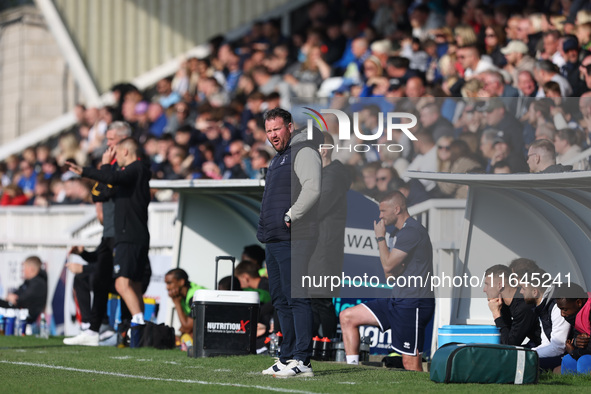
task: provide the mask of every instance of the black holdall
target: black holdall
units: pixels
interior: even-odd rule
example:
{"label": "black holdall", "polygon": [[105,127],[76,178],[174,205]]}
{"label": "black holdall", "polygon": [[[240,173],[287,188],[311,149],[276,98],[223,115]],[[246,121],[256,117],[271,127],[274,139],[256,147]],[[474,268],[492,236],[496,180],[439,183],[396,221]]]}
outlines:
{"label": "black holdall", "polygon": [[[174,328],[168,326],[163,323],[157,324],[147,321],[144,326],[136,326],[138,327],[142,327],[142,331],[140,335],[139,347],[152,347],[158,349],[173,349],[175,346],[175,333]],[[132,327],[133,329],[137,327]]]}

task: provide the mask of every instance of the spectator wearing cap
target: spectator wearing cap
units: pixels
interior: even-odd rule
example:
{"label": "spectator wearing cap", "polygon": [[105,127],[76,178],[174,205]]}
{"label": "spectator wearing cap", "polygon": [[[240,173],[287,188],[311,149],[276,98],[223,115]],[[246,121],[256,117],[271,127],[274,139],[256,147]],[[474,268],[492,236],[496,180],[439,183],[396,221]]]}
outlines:
{"label": "spectator wearing cap", "polygon": [[523,134],[523,125],[511,114],[507,111],[503,103],[497,98],[492,98],[488,100],[484,106],[479,108],[478,110],[485,113],[485,121],[488,127],[504,131],[511,142],[511,146],[515,149],[516,152],[520,152],[524,149]]}
{"label": "spectator wearing cap", "polygon": [[534,76],[539,88],[536,97],[545,97],[543,89],[543,85],[547,82],[552,81],[557,82],[560,86],[562,97],[570,97],[572,94],[572,88],[566,78],[559,74],[559,70],[557,66],[549,60],[540,60],[535,63],[534,72]]}
{"label": "spectator wearing cap", "polygon": [[[578,137],[576,129],[565,129],[557,130],[554,140],[555,149],[557,154],[556,160],[557,164],[563,164],[568,162],[580,154],[582,150],[578,142]],[[586,158],[573,163],[573,169],[586,171],[591,169],[589,161]]]}
{"label": "spectator wearing cap", "polygon": [[556,153],[554,144],[551,141],[545,140],[537,140],[533,142],[528,151],[528,155],[527,162],[531,173],[558,173],[571,171],[573,167],[569,165],[565,166],[561,164],[556,164]]}
{"label": "spectator wearing cap", "polygon": [[403,97],[404,95],[404,91],[403,86],[398,79],[394,78],[393,78],[389,80],[389,87],[387,92],[384,97],[394,98],[395,97]]}
{"label": "spectator wearing cap", "polygon": [[585,81],[581,79],[581,74],[579,70],[580,63],[579,56],[580,49],[578,40],[576,36],[566,36],[563,43],[563,50],[566,62],[560,69],[560,74],[567,79],[573,90],[573,96],[578,97],[587,90]]}
{"label": "spectator wearing cap", "polygon": [[508,62],[504,69],[511,74],[514,86],[518,88],[518,77],[520,72],[525,71],[532,72],[536,61],[528,54],[528,49],[526,44],[518,40],[514,40],[500,50]]}
{"label": "spectator wearing cap", "polygon": [[525,172],[529,171],[527,164],[521,152],[515,152],[512,148],[510,137],[502,130],[498,130],[493,142],[493,148],[494,152],[491,164],[494,170],[496,164],[501,161],[505,161],[509,166],[511,170],[511,173]]}

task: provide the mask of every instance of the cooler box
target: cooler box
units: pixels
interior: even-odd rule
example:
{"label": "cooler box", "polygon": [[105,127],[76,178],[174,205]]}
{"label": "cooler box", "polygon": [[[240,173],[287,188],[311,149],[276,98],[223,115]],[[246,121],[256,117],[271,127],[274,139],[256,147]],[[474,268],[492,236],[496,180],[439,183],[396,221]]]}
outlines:
{"label": "cooler box", "polygon": [[257,292],[243,291],[198,290],[194,293],[192,308],[192,315],[194,322],[193,339],[194,337],[193,353],[194,357],[206,357],[224,355],[239,355],[256,354],[256,336],[259,306],[259,296]]}
{"label": "cooler box", "polygon": [[500,331],[496,326],[486,325],[445,325],[438,329],[438,348],[448,343],[456,342],[459,343],[477,343],[500,344]]}

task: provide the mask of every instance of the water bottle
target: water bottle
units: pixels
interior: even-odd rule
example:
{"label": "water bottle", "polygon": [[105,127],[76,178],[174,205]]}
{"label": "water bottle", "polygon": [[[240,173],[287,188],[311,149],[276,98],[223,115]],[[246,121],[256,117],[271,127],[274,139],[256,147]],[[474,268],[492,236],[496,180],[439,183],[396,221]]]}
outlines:
{"label": "water bottle", "polygon": [[19,313],[18,310],[15,314],[14,327],[13,335],[16,336],[20,336],[21,334],[21,321],[19,317]]}
{"label": "water bottle", "polygon": [[5,333],[5,321],[4,316],[6,312],[5,313],[5,308],[0,308],[0,336],[3,336]]}
{"label": "water bottle", "polygon": [[270,338],[269,347],[269,355],[272,357],[277,357],[278,355],[278,339],[277,334],[273,333],[268,337]]}
{"label": "water bottle", "polygon": [[321,349],[321,344],[320,339],[322,339],[318,336],[314,336],[312,340],[313,342],[312,349],[312,353],[311,358],[315,360],[318,360]]}
{"label": "water bottle", "polygon": [[48,339],[49,337],[49,331],[47,323],[45,314],[43,312],[41,315],[40,328],[39,337],[43,339]]}
{"label": "water bottle", "polygon": [[14,309],[7,309],[6,312],[5,319],[4,317],[5,323],[4,321],[5,327],[5,334],[6,336],[10,336],[14,335],[16,316]]}
{"label": "water bottle", "polygon": [[29,316],[29,312],[28,309],[20,309],[19,312],[20,326],[20,330],[19,335],[24,336],[26,335],[28,325],[27,320]]}
{"label": "water bottle", "polygon": [[322,337],[320,341],[321,345],[320,360],[325,361],[329,361],[330,359],[332,348],[332,344],[330,338],[326,337]]}

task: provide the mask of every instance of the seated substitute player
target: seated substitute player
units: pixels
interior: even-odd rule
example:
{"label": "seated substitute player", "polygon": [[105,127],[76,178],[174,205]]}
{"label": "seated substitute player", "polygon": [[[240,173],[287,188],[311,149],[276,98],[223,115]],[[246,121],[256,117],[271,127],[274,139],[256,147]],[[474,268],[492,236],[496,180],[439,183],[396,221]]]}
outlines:
{"label": "seated substitute player", "polygon": [[562,358],[561,369],[561,374],[589,374],[591,371],[591,343],[589,339],[591,335],[591,293],[585,292],[579,285],[572,283],[568,284],[564,284],[556,290],[555,295],[556,304],[561,311],[562,315],[572,327],[571,333],[566,343],[566,350],[568,354]]}
{"label": "seated substitute player", "polygon": [[530,340],[529,346],[537,346],[541,344],[540,331],[540,326],[532,308],[527,304],[521,296],[519,287],[510,285],[518,283],[517,275],[512,273],[511,269],[504,265],[499,264],[488,268],[485,272],[484,291],[487,296],[489,309],[491,310],[495,324],[500,329],[501,335],[500,344],[521,346],[527,336]]}
{"label": "seated substitute player", "polygon": [[183,269],[177,268],[167,272],[165,276],[165,282],[169,297],[171,298],[174,304],[181,326],[179,330],[182,334],[189,334],[192,338],[193,334],[193,319],[191,316],[191,306],[195,290],[204,289],[206,288],[189,281],[188,274]]}
{"label": "seated substitute player", "polygon": [[234,272],[235,277],[239,280],[242,290],[246,290],[257,291],[259,294],[261,304],[265,304],[271,302],[271,297],[269,291],[269,282],[268,278],[259,276],[259,266],[254,262],[246,260],[237,265]]}
{"label": "seated substitute player", "polygon": [[537,318],[541,331],[541,344],[533,349],[538,353],[540,369],[552,371],[560,366],[562,357],[565,353],[565,345],[568,334],[570,330],[570,326],[566,320],[561,316],[561,311],[557,306],[553,294],[555,290],[555,285],[544,286],[549,274],[530,260],[534,267],[527,270],[519,270],[515,271],[520,282],[522,295],[526,304],[534,307],[534,312]]}
{"label": "seated substitute player", "polygon": [[[340,319],[348,364],[358,364],[359,356],[359,326],[364,325],[379,326],[382,331],[392,329],[392,347],[401,354],[404,368],[408,370],[422,371],[422,362],[421,358],[426,326],[433,316],[435,304],[433,293],[428,286],[421,287],[394,287],[391,298],[375,300],[346,309],[340,313]],[[426,229],[408,214],[405,196],[397,190],[383,197],[379,205],[380,221],[373,225],[379,248],[380,258],[386,277],[396,277],[398,283],[411,282],[408,278],[412,276],[420,276],[425,282],[433,269],[432,262],[433,254],[431,242]],[[394,225],[396,232],[387,245],[385,236],[387,225]]]}

